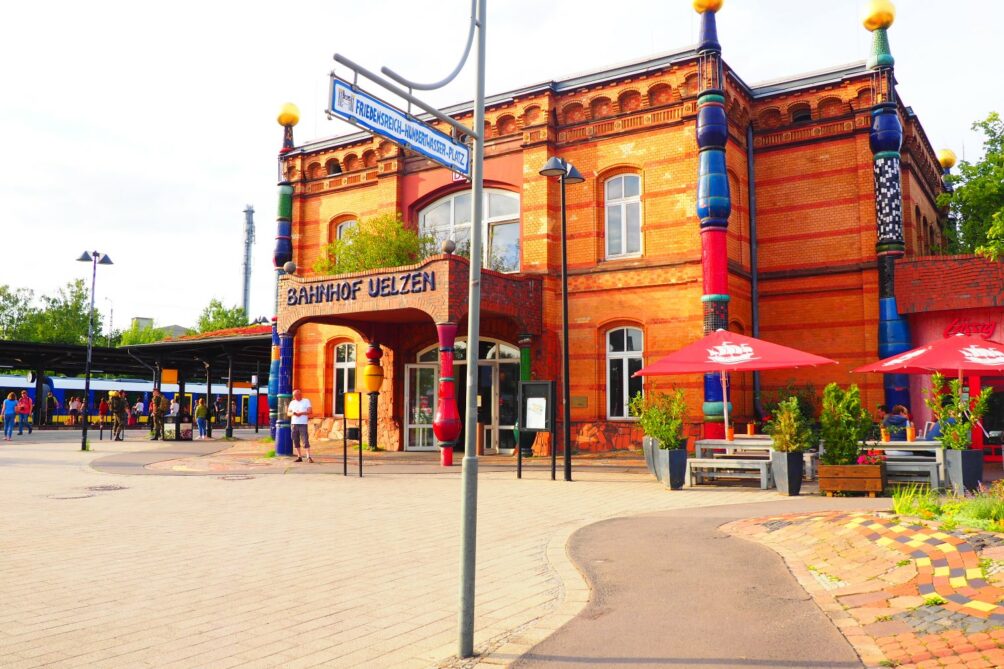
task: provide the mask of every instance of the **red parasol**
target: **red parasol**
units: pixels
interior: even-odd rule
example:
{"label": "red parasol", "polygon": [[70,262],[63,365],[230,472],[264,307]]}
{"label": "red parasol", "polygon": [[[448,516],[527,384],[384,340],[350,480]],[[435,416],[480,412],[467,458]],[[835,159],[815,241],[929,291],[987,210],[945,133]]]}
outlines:
{"label": "red parasol", "polygon": [[958,334],[852,370],[859,373],[873,372],[886,373],[923,374],[939,371],[964,372],[1004,372],[1004,348],[1001,344],[978,337]]}
{"label": "red parasol", "polygon": [[[726,382],[725,374],[730,371],[757,371],[815,366],[838,363],[833,360],[777,344],[723,330],[718,330],[638,371],[632,376],[646,376],[717,372],[721,373],[724,397]],[[727,401],[723,401],[726,430],[729,423]]]}

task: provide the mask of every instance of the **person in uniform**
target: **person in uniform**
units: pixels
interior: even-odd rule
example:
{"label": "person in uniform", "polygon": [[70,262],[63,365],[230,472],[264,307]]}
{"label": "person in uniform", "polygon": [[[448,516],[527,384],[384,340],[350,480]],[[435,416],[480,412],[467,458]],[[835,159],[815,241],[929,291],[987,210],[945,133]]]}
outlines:
{"label": "person in uniform", "polygon": [[110,397],[109,407],[111,412],[113,424],[112,433],[113,440],[120,441],[124,440],[124,430],[126,419],[126,401],[124,395],[120,392],[112,391],[109,393]]}
{"label": "person in uniform", "polygon": [[164,437],[164,416],[170,406],[166,398],[161,394],[159,389],[154,389],[150,402],[149,413],[152,423],[152,433],[151,440],[157,440]]}

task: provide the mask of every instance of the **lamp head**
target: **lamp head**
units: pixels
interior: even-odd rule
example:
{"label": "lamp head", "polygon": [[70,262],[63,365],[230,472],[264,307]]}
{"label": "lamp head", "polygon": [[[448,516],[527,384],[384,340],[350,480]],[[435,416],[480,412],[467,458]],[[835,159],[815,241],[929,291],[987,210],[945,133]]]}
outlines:
{"label": "lamp head", "polygon": [[93,260],[92,254],[86,251],[81,254],[81,256],[76,260],[82,262],[92,262]]}
{"label": "lamp head", "polygon": [[114,264],[110,258],[107,254],[101,254],[100,258],[98,261],[98,265],[110,265]]}
{"label": "lamp head", "polygon": [[885,29],[891,26],[895,18],[895,8],[891,0],[871,0],[865,8],[862,18],[863,25],[868,30],[873,32],[880,29]]}
{"label": "lamp head", "polygon": [[563,176],[566,172],[566,167],[564,161],[557,157],[551,157],[539,172],[540,175],[547,177]]}
{"label": "lamp head", "polygon": [[282,127],[293,127],[298,123],[300,115],[298,107],[291,103],[285,103],[281,108],[276,120]]}
{"label": "lamp head", "polygon": [[564,179],[566,184],[578,184],[584,182],[585,178],[581,174],[573,165],[567,163],[567,172]]}
{"label": "lamp head", "polygon": [[943,149],[937,152],[937,158],[940,164],[943,169],[951,169],[956,163],[957,158],[955,153],[950,149]]}

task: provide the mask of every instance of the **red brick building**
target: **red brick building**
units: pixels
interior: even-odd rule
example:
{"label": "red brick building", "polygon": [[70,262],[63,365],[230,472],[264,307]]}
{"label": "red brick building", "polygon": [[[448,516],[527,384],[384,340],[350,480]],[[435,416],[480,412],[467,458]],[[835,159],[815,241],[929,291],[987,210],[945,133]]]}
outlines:
{"label": "red brick building", "polygon": [[[572,439],[580,450],[637,447],[641,434],[625,409],[629,396],[643,387],[630,373],[702,335],[701,239],[695,210],[698,154],[695,136],[698,55],[689,49],[558,81],[548,81],[488,98],[485,129],[486,255],[485,289],[479,361],[482,416],[489,450],[511,448],[521,345],[529,354],[532,378],[560,380],[560,221],[558,184],[537,174],[548,158],[557,155],[575,165],[587,181],[567,188],[568,216]],[[826,382],[859,383],[869,406],[882,402],[881,377],[853,375],[848,370],[877,359],[876,224],[869,131],[873,79],[864,62],[752,86],[725,64],[725,92],[729,134],[726,152],[732,207],[728,233],[730,329],[781,343],[839,360],[841,367],[765,373],[761,381],[766,392],[793,379],[821,388]],[[355,387],[366,341],[377,340],[384,350],[379,445],[390,450],[432,448],[431,413],[435,407],[437,320],[449,316],[466,332],[466,260],[438,255],[419,265],[350,277],[318,277],[310,269],[341,229],[377,215],[399,212],[408,227],[462,244],[470,230],[470,185],[428,160],[364,132],[301,144],[283,157],[294,189],[292,236],[297,275],[283,281],[282,290],[312,290],[298,307],[281,306],[280,325],[295,328],[294,385],[314,400],[320,437],[340,428],[338,392]],[[942,217],[934,202],[942,187],[936,156],[915,113],[901,104],[898,111],[904,128],[902,187],[907,260],[940,248]],[[685,388],[696,431],[701,420],[702,378],[698,375],[644,380],[644,391]],[[733,378],[732,400],[739,423],[754,417],[752,379]],[[445,111],[469,124],[469,104]],[[356,291],[356,299],[340,301],[343,290]]]}

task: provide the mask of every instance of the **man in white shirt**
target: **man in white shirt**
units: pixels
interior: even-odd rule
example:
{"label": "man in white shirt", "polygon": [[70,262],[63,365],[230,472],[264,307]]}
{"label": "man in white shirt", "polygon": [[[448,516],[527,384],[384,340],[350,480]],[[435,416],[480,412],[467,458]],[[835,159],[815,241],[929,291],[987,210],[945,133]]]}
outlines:
{"label": "man in white shirt", "polygon": [[301,439],[303,443],[303,449],[306,453],[306,459],[308,463],[313,463],[310,453],[310,448],[308,432],[308,426],[312,408],[310,400],[302,397],[301,389],[293,389],[293,398],[287,406],[287,414],[290,418],[292,438],[297,457],[294,462],[302,462],[303,458],[301,454]]}

